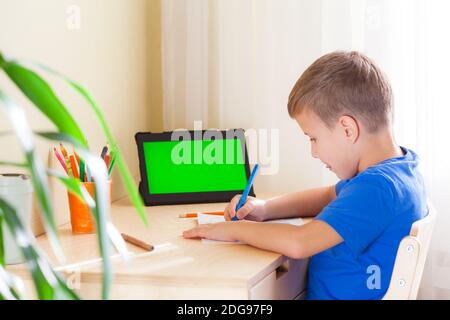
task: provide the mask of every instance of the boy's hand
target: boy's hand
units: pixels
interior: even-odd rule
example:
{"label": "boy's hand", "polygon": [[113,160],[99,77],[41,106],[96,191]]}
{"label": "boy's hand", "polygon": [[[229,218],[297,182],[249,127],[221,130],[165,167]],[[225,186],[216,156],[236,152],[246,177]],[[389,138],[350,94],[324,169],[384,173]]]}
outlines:
{"label": "boy's hand", "polygon": [[266,201],[264,200],[258,199],[254,197],[248,196],[244,205],[240,208],[238,212],[235,211],[237,205],[242,195],[235,195],[226,207],[224,211],[224,216],[227,221],[231,220],[235,215],[239,220],[244,219],[256,221],[264,221],[265,217],[265,207]]}
{"label": "boy's hand", "polygon": [[207,224],[203,224],[191,229],[187,230],[183,232],[183,238],[204,238],[212,240],[227,241],[236,241],[232,236],[231,228],[233,227],[234,223],[226,222],[221,223]]}

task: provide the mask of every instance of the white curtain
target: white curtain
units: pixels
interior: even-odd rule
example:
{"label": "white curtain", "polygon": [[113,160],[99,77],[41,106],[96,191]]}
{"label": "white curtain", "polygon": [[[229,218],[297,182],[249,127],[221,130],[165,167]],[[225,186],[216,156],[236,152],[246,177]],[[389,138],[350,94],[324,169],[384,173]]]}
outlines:
{"label": "white curtain", "polygon": [[438,210],[438,219],[419,297],[426,299],[450,299],[450,231],[450,199],[447,195],[450,184],[450,172],[449,168],[450,108],[447,77],[450,73],[450,20],[447,16],[450,8],[450,2],[445,0],[319,0],[162,0],[162,26],[164,121],[165,130],[198,127],[200,120],[202,128],[242,128],[256,132],[257,139],[249,143],[251,160],[262,162],[270,169],[257,179],[255,192],[287,192],[335,182],[336,178],[324,169],[320,162],[310,157],[309,144],[293,120],[288,117],[286,108],[287,98],[294,83],[307,66],[323,54],[335,50],[359,50],[373,58],[387,73],[393,86],[395,97],[395,132],[398,143],[417,151],[422,159],[422,171],[425,177],[429,195]]}

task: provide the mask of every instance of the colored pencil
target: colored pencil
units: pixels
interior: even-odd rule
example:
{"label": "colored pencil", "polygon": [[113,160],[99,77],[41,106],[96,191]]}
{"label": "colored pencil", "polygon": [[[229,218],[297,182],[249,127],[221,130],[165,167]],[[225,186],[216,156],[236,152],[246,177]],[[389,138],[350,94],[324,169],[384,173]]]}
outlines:
{"label": "colored pencil", "polygon": [[60,143],[60,148],[63,156],[66,163],[67,169],[68,169],[68,173],[70,177],[73,177],[73,174],[70,162],[67,151],[63,145],[64,144]]}
{"label": "colored pencil", "polygon": [[[257,164],[255,164],[250,177],[248,181],[245,189],[236,207],[236,212],[245,204],[246,200],[251,188],[255,177],[258,171],[259,167],[259,165]],[[237,218],[237,215],[235,215],[232,219],[232,221],[236,221],[240,219]]]}
{"label": "colored pencil", "polygon": [[71,164],[74,177],[74,178],[79,179],[79,176],[77,167],[76,160],[74,155],[71,155],[70,158],[70,162]]}
{"label": "colored pencil", "polygon": [[108,146],[104,146],[101,152],[101,158],[104,159],[108,151]]}
{"label": "colored pencil", "polygon": [[110,176],[114,165],[115,163],[116,158],[116,154],[114,152],[111,157],[112,157],[109,168],[108,172],[108,176]]}
{"label": "colored pencil", "polygon": [[80,158],[78,154],[76,152],[74,148],[73,151],[73,152],[75,156],[77,162],[78,168],[80,165]]}
{"label": "colored pencil", "polygon": [[[179,218],[196,218],[198,217],[198,213],[187,213],[183,214],[179,214]],[[224,215],[224,212],[203,212],[203,214],[215,215],[222,216]]]}
{"label": "colored pencil", "polygon": [[135,245],[139,247],[148,251],[152,251],[154,249],[153,245],[150,244],[138,239],[123,233],[121,233],[122,236],[125,241]]}
{"label": "colored pencil", "polygon": [[86,182],[92,182],[91,179],[91,173],[89,167],[90,166],[86,166],[87,176],[86,180],[88,181]]}
{"label": "colored pencil", "polygon": [[56,157],[60,163],[66,173],[67,174],[68,174],[68,170],[66,164],[61,155],[57,150],[55,146],[54,148],[54,152]]}
{"label": "colored pencil", "polygon": [[109,172],[109,167],[111,159],[111,156],[107,154],[106,156],[105,154],[104,161],[107,169]]}
{"label": "colored pencil", "polygon": [[80,178],[81,182],[85,182],[85,163],[83,159],[80,159]]}

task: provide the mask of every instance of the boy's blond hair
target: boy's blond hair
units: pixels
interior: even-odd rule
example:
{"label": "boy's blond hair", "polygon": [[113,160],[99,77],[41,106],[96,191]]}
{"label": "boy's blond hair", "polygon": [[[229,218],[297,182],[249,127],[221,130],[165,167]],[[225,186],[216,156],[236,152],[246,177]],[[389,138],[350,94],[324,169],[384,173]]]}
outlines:
{"label": "boy's blond hair", "polygon": [[358,52],[350,52],[338,51],[324,55],[313,63],[302,75],[293,88],[289,97],[288,108],[289,115],[293,117],[297,115],[304,109],[308,109],[314,112],[328,127],[332,128],[341,115],[349,115],[361,122],[370,133],[375,133],[381,128],[391,125],[392,121],[393,104],[392,91],[390,84],[383,72],[366,56]]}

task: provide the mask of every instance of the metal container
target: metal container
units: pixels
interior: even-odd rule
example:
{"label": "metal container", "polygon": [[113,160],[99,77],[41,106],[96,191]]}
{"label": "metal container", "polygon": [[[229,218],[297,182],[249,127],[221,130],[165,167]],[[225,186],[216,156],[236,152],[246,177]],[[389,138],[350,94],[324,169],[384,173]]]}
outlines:
{"label": "metal container", "polygon": [[[18,216],[25,228],[31,228],[31,219],[32,201],[33,189],[31,180],[28,175],[20,174],[0,174],[0,197],[15,209]],[[3,221],[3,232],[5,256],[5,260],[6,264],[16,264],[25,262],[25,260],[5,221]]]}

